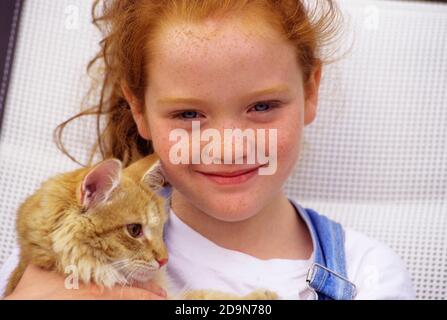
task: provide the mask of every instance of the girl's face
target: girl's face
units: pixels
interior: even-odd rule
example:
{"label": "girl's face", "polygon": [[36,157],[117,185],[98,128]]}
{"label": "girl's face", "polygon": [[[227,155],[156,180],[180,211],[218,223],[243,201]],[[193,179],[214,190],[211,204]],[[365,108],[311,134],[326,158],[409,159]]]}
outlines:
{"label": "girl's face", "polygon": [[[145,93],[146,116],[135,104],[130,104],[140,133],[144,138],[152,140],[155,151],[160,157],[168,179],[173,186],[177,197],[192,209],[199,210],[217,219],[225,221],[240,221],[255,215],[281,194],[281,187],[295,166],[299,153],[303,127],[314,119],[320,75],[320,67],[311,77],[310,85],[305,93],[301,70],[296,58],[295,49],[280,38],[275,32],[266,27],[255,31],[234,18],[230,22],[210,20],[200,25],[183,24],[174,25],[159,34],[157,50],[153,54],[149,71],[148,86]],[[259,167],[260,163],[252,164],[174,164],[170,161],[170,148],[178,142],[169,140],[170,132],[175,129],[184,129],[191,134],[192,120],[200,122],[201,131],[210,128],[218,129],[223,140],[223,129],[258,129],[277,129],[277,149],[266,151],[277,155],[277,170],[271,175],[251,174],[248,180],[225,184],[229,179],[212,178],[208,173],[226,173]],[[201,141],[202,148],[210,142]]]}

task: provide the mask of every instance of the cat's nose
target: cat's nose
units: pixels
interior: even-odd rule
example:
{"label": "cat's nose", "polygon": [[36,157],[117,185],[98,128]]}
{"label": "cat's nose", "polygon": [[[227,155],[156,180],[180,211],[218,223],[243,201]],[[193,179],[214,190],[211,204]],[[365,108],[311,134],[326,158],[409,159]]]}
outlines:
{"label": "cat's nose", "polygon": [[160,268],[168,262],[168,259],[164,258],[166,259],[156,259],[156,260],[159,264],[159,268]]}

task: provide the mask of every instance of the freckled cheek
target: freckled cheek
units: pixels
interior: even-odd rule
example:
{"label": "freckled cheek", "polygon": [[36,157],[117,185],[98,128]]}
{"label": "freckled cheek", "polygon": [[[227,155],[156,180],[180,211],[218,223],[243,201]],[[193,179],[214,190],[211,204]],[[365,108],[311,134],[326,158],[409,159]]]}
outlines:
{"label": "freckled cheek", "polygon": [[169,151],[172,145],[176,143],[175,141],[169,141],[170,132],[174,129],[171,125],[165,124],[163,120],[156,119],[150,123],[150,127],[152,142],[155,152],[159,155],[162,160],[167,160],[169,157]]}
{"label": "freckled cheek", "polygon": [[189,165],[181,164],[175,164],[171,163],[170,158],[170,151],[172,146],[176,145],[177,141],[169,141],[169,133],[173,130],[172,126],[164,126],[160,125],[155,128],[151,126],[151,133],[153,128],[158,131],[152,135],[152,141],[154,150],[160,158],[164,168],[166,174],[168,179],[172,183],[176,184],[175,182],[178,180],[182,181],[189,172]]}
{"label": "freckled cheek", "polygon": [[168,180],[169,181],[174,184],[176,184],[176,181],[180,181],[185,180],[190,173],[189,169],[190,165],[186,164],[173,164],[170,159],[169,152],[171,146],[175,144],[175,142],[170,142],[167,138],[165,141],[161,141],[158,148],[154,148],[156,152],[160,158],[163,165],[164,170]]}
{"label": "freckled cheek", "polygon": [[290,120],[278,129],[277,144],[277,149],[278,169],[283,170],[288,170],[292,168],[295,164],[297,160],[302,137],[302,127],[296,121],[292,122]]}
{"label": "freckled cheek", "polygon": [[[276,148],[278,164],[280,170],[287,170],[294,165],[298,156],[298,151],[301,143],[303,126],[300,123],[298,114],[289,114],[288,118],[283,118],[275,124],[270,125],[267,129],[276,127],[277,131]],[[155,151],[159,156],[165,167],[166,172],[168,176],[175,180],[181,179],[190,174],[189,165],[175,165],[170,162],[169,155],[170,149],[178,142],[174,141],[169,141],[169,135],[172,130],[176,128],[160,119],[151,122],[151,129],[152,141]]]}

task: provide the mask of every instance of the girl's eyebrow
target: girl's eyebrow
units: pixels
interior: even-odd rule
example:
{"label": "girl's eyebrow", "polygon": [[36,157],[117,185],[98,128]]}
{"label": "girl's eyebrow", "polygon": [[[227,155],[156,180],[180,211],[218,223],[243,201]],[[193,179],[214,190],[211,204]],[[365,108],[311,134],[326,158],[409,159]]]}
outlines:
{"label": "girl's eyebrow", "polygon": [[[184,97],[165,97],[157,100],[157,104],[201,104],[206,102],[196,98]],[[280,84],[282,85],[277,85],[270,88],[263,89],[254,91],[245,97],[247,99],[257,96],[270,94],[275,93],[288,93],[291,91],[286,84]]]}

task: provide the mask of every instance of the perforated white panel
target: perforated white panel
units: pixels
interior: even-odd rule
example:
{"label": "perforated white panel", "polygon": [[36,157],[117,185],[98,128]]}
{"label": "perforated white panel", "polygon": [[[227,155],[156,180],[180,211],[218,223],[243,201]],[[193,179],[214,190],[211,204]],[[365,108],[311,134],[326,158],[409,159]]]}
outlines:
{"label": "perforated white panel", "polygon": [[[447,6],[413,2],[361,0],[344,0],[343,4],[348,16],[349,29],[346,38],[355,40],[352,50],[346,58],[326,68],[322,84],[318,116],[314,123],[305,129],[306,144],[296,171],[287,183],[286,190],[304,206],[313,208],[390,245],[407,263],[420,299],[441,299],[447,297],[447,193],[447,36]],[[86,64],[95,51],[98,38],[90,24],[90,1],[76,0],[42,0],[25,2],[0,144],[0,266],[15,246],[14,226],[15,212],[20,202],[36,188],[41,181],[57,172],[68,170],[77,166],[58,152],[52,141],[52,131],[57,124],[76,113],[88,84],[84,73]],[[94,138],[92,121],[81,121],[70,127],[69,150],[83,160]]]}

